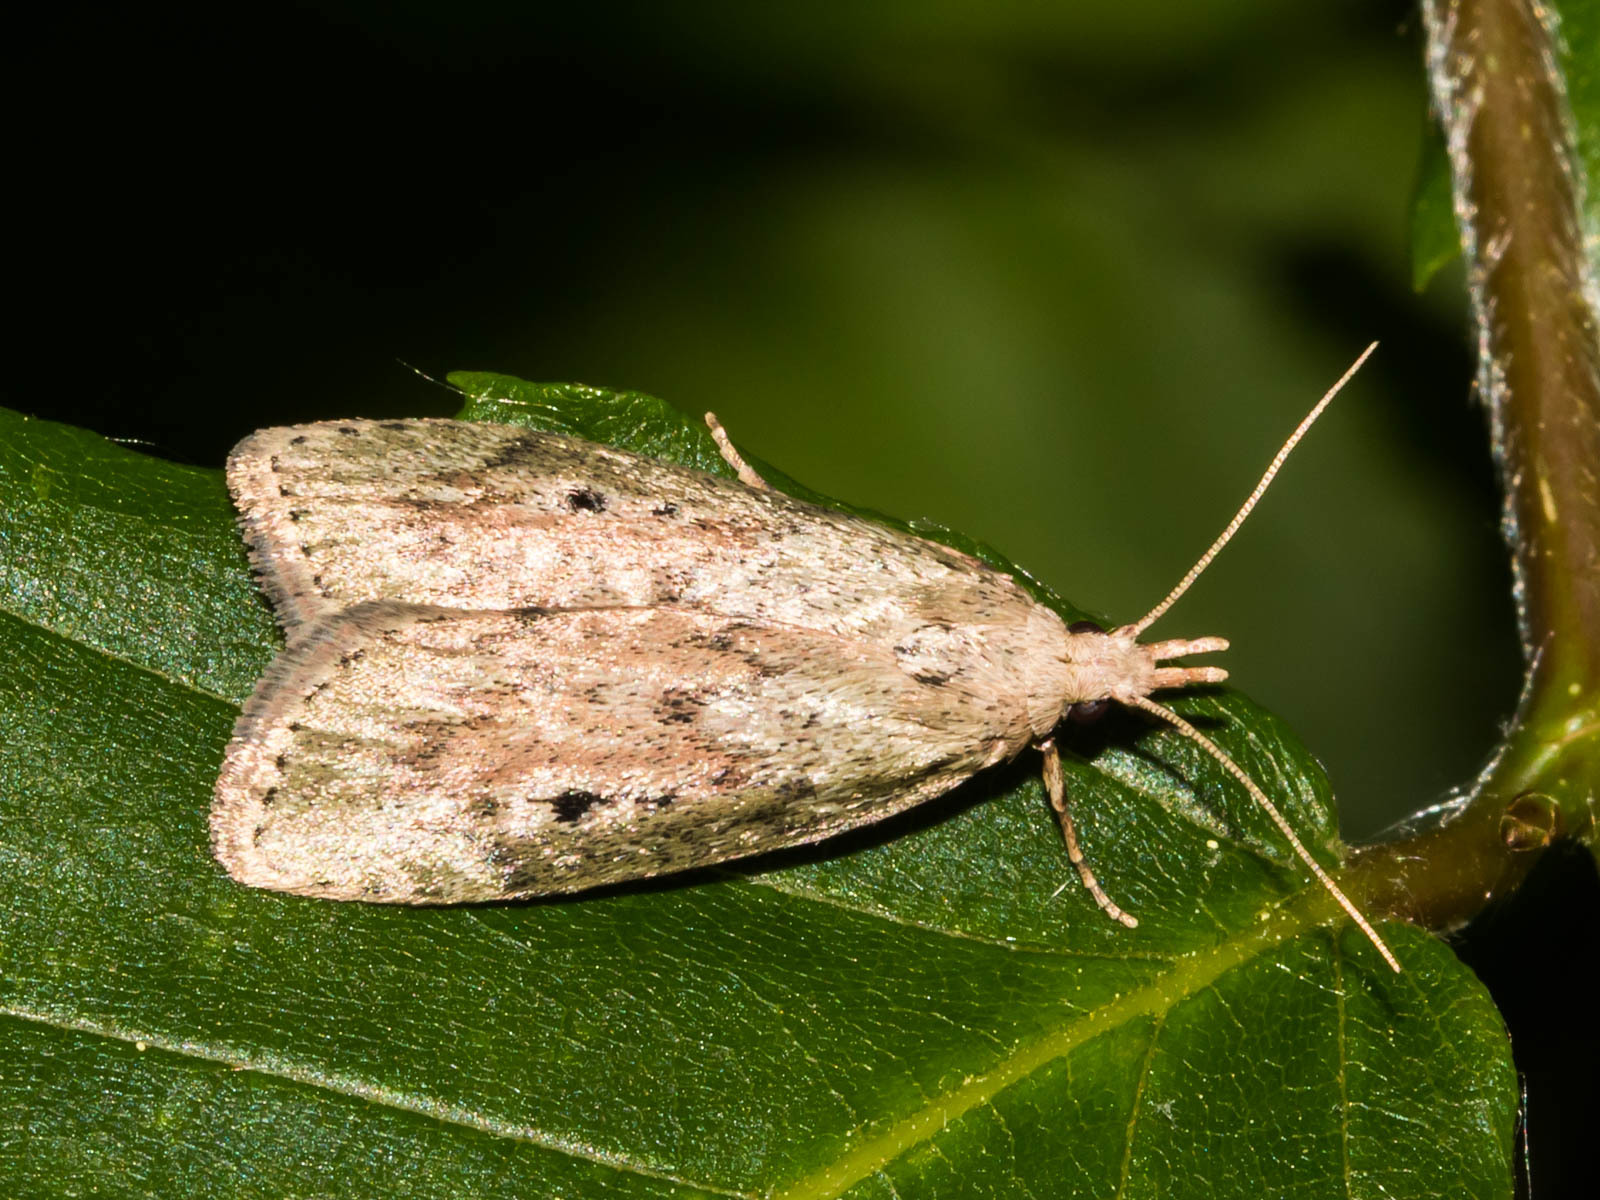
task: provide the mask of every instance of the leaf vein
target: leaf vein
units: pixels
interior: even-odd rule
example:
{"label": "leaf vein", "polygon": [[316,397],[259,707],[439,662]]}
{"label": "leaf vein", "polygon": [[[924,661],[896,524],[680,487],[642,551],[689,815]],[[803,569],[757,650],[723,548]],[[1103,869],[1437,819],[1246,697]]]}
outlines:
{"label": "leaf vein", "polygon": [[638,1175],[736,1200],[758,1200],[757,1195],[686,1178],[660,1167],[549,1132],[488,1116],[464,1106],[420,1097],[294,1061],[286,1056],[251,1056],[230,1047],[147,1032],[136,1032],[81,1017],[8,1003],[0,1007],[1,1016],[114,1041],[148,1047],[188,1058],[227,1066],[356,1099],[492,1137],[509,1139],[628,1174]]}

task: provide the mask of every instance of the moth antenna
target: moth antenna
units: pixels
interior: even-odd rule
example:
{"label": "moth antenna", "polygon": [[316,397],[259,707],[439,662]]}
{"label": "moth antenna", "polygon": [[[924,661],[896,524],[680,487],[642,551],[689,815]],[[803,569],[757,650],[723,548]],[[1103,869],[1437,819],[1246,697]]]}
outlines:
{"label": "moth antenna", "polygon": [[467,393],[461,388],[454,384],[431,375],[421,368],[401,358],[396,357],[394,361],[399,365],[416,375],[428,383],[457,396],[467,397]]}
{"label": "moth antenna", "polygon": [[1231,539],[1260,500],[1292,451],[1331,402],[1377,348],[1378,344],[1375,340],[1361,354],[1305,417],[1282,445],[1251,493],[1219,536],[1166,597],[1139,621],[1122,630],[1135,638],[1163,615],[1194,583]]}
{"label": "moth antenna", "polygon": [[703,417],[722,458],[735,472],[741,483],[758,490],[771,491],[771,487],[758,472],[751,468],[733,445],[724,428],[714,413],[708,411]]}
{"label": "moth antenna", "polygon": [[1374,945],[1395,973],[1402,971],[1399,962],[1369,921],[1337,885],[1321,865],[1311,856],[1286,819],[1258,785],[1223,751],[1212,741],[1178,714],[1158,703],[1142,696],[1118,697],[1119,702],[1133,705],[1157,717],[1200,746],[1245,787],[1252,797],[1268,814],[1312,873]]}

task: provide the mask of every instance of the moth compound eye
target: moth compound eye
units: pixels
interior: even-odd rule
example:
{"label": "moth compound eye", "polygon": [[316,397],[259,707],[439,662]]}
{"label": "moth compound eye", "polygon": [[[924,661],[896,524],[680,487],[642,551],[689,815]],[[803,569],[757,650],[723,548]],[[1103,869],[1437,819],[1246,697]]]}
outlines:
{"label": "moth compound eye", "polygon": [[1073,634],[1094,633],[1106,633],[1105,629],[1095,621],[1085,619],[1072,622],[1068,627],[1068,632]]}
{"label": "moth compound eye", "polygon": [[1111,707],[1113,701],[1103,698],[1097,700],[1077,702],[1069,706],[1064,714],[1065,720],[1078,724],[1091,724],[1100,720]]}

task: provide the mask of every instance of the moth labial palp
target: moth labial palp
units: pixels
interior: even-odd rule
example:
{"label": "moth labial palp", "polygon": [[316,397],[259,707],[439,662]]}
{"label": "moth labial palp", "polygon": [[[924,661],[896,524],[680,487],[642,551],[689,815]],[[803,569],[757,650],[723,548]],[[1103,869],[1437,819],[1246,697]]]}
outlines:
{"label": "moth labial palp", "polygon": [[288,638],[241,713],[217,783],[211,818],[213,852],[233,877],[249,885],[328,899],[404,904],[460,903],[573,893],[814,842],[895,815],[1035,746],[1045,751],[1045,778],[1077,873],[1104,909],[1120,913],[1088,868],[1067,808],[1053,735],[1064,719],[1085,719],[1111,701],[1157,715],[1211,753],[1268,809],[1300,854],[1391,961],[1387,948],[1306,852],[1262,792],[1206,737],[1148,697],[1152,691],[1224,680],[1223,669],[1168,661],[1227,647],[1220,637],[1138,642],[1230,537],[1330,394],[1287,443],[1239,515],[1172,593],[1139,623],[1108,631],[1070,627],[1008,575],[950,547],[775,491],[740,457],[713,417],[710,431],[738,480],[541,430],[460,420],[344,421],[262,430],[234,448],[227,472],[252,564]]}

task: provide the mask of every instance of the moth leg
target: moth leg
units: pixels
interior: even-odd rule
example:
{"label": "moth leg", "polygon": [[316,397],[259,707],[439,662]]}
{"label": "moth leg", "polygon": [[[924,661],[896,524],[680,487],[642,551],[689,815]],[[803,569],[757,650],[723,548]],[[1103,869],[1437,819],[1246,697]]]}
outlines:
{"label": "moth leg", "polygon": [[1078,843],[1076,831],[1065,796],[1060,754],[1052,738],[1040,744],[1039,748],[1043,756],[1043,777],[1051,805],[1058,817],[1063,833],[1069,860],[1077,871],[1084,887],[1103,911],[1111,918],[1130,928],[1137,927],[1137,919],[1124,911],[1114,903],[1101,886],[1087,862]]}
{"label": "moth leg", "polygon": [[707,412],[704,418],[723,460],[735,470],[740,481],[747,486],[761,490],[771,490],[770,485],[753,469],[744,460],[732,444],[725,430],[713,412]]}

